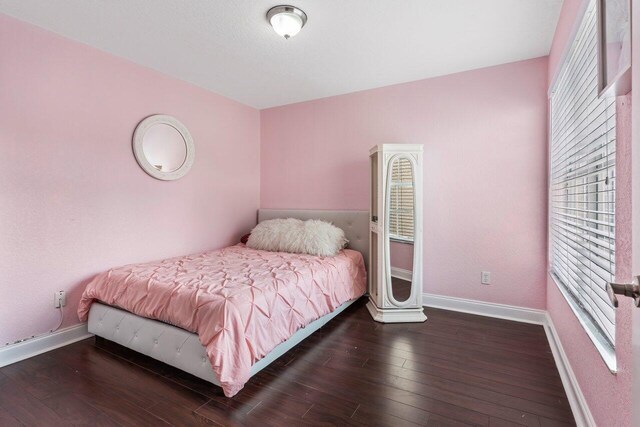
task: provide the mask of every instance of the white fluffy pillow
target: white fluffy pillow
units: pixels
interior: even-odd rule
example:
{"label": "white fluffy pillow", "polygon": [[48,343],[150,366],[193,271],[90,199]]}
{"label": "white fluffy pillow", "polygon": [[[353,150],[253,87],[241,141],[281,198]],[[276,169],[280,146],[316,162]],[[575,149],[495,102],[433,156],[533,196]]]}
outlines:
{"label": "white fluffy pillow", "polygon": [[251,248],[261,250],[308,254],[322,256],[335,256],[348,243],[343,230],[327,222],[319,220],[310,220],[304,221],[292,218],[286,219],[274,219],[261,222],[252,230],[246,245]]}

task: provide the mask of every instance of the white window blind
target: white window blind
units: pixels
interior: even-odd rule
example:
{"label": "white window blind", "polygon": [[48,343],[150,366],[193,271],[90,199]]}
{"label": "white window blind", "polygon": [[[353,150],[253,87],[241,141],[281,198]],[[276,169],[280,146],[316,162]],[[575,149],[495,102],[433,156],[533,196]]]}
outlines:
{"label": "white window blind", "polygon": [[413,170],[410,160],[400,157],[392,163],[390,190],[389,229],[390,237],[395,239],[413,241],[414,229],[414,203]]}
{"label": "white window blind", "polygon": [[596,9],[593,0],[584,17],[570,51],[562,67],[551,97],[550,190],[550,253],[551,269],[557,280],[580,310],[581,321],[587,321],[613,348],[615,333],[615,313],[604,288],[613,278],[615,266],[615,213],[616,111],[615,98],[598,98]]}

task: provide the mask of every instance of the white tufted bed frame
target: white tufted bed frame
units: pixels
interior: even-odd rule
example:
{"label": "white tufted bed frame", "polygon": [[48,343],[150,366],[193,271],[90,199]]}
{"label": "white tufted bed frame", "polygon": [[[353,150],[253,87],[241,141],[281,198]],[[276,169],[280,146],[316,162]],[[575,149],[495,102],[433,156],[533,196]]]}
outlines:
{"label": "white tufted bed frame", "polygon": [[[96,302],[92,305],[89,313],[88,326],[89,332],[175,367],[219,386],[218,380],[212,369],[204,348],[196,334],[162,322],[142,317],[120,309]],[[369,211],[282,210],[263,209],[258,211],[258,222],[270,219],[279,218],[319,219],[329,221],[343,229],[349,242],[349,247],[362,253],[368,264],[369,242]],[[298,331],[286,341],[277,346],[267,355],[252,366],[251,377],[317,330],[340,313],[356,300],[352,300],[345,303],[334,311],[316,320]]]}

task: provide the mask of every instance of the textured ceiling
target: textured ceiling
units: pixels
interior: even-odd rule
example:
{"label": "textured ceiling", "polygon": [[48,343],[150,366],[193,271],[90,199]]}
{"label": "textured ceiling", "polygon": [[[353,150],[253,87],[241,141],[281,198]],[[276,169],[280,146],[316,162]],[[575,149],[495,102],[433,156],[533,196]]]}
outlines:
{"label": "textured ceiling", "polygon": [[289,3],[304,9],[309,18],[308,23],[298,35],[289,41],[277,36],[265,19],[266,10],[280,2],[259,0],[0,0],[0,12],[189,82],[257,108],[263,108],[330,96],[548,55],[563,0],[293,0]]}

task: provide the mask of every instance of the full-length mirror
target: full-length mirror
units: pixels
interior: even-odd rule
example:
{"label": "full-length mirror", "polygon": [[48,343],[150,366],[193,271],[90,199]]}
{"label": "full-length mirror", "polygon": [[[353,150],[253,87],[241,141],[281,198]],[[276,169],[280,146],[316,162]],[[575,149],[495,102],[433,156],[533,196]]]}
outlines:
{"label": "full-length mirror", "polygon": [[385,323],[414,322],[424,322],[426,318],[422,304],[422,271],[423,213],[422,208],[423,186],[423,153],[424,149],[422,144],[379,144],[369,149],[369,155],[371,170],[371,208],[370,271],[368,276],[371,284],[367,308],[374,320]]}
{"label": "full-length mirror", "polygon": [[195,152],[192,138],[185,126],[173,117],[164,115],[154,115],[143,120],[137,127],[134,133],[133,144],[134,155],[141,168],[152,177],[163,180],[175,180],[185,175],[189,170],[193,162]]}
{"label": "full-length mirror", "polygon": [[415,195],[414,187],[415,175],[412,162],[408,156],[401,155],[393,158],[388,170],[386,210],[388,248],[388,282],[391,286],[391,294],[398,303],[406,302],[411,296],[414,248],[415,211],[414,213]]}

